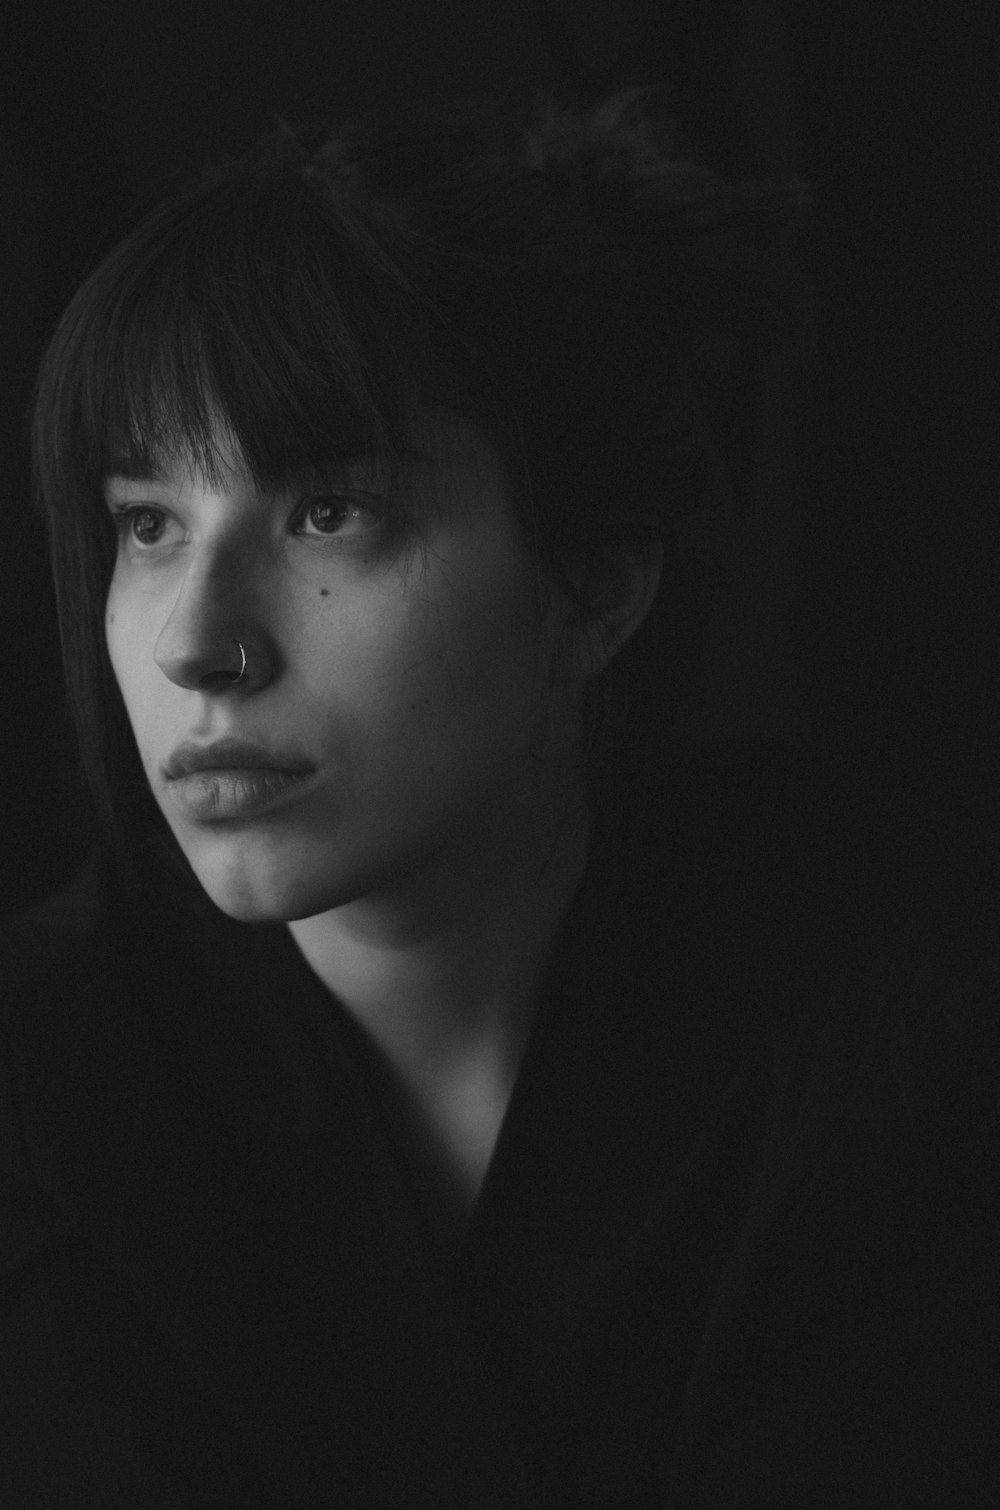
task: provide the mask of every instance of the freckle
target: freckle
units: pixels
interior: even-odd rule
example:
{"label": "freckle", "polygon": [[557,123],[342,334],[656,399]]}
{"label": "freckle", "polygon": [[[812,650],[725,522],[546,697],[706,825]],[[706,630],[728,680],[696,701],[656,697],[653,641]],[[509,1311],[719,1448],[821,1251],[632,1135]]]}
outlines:
{"label": "freckle", "polygon": [[319,594],[323,597],[329,597],[329,589],[321,589]]}

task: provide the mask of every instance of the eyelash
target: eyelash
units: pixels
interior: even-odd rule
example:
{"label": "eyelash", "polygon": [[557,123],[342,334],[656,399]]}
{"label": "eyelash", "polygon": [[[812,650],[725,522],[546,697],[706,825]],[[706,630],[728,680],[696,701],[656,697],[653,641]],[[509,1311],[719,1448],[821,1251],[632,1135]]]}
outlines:
{"label": "eyelash", "polygon": [[[368,513],[374,518],[374,524],[361,533],[366,537],[375,533],[384,527],[387,522],[387,510],[385,501],[371,494],[332,490],[327,492],[315,492],[300,500],[293,513],[292,519],[296,526],[303,521],[313,506],[329,501],[334,501],[343,508],[344,517],[349,517],[353,509]],[[319,530],[316,535],[306,537],[338,539],[336,532],[324,537]]]}
{"label": "eyelash", "polygon": [[[383,531],[389,522],[388,511],[385,501],[373,494],[330,490],[325,492],[317,491],[299,500],[291,515],[292,531],[310,539],[324,539],[332,543],[340,540],[344,545],[357,538],[367,539]],[[358,536],[341,536],[335,531],[325,536],[321,530],[309,535],[299,529],[313,506],[332,500],[342,507],[344,517],[349,517],[352,510],[361,510],[371,515],[374,522]],[[158,542],[144,544],[134,536],[134,522],[142,515],[158,516],[162,521],[168,517],[168,511],[153,504],[139,503],[112,506],[110,510],[115,530],[122,544],[135,546],[139,551],[153,550]]]}

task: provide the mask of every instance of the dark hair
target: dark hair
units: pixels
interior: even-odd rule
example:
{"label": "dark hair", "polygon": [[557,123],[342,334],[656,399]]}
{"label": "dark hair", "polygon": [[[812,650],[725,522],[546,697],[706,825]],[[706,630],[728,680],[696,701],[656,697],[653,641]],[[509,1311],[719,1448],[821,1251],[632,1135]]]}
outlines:
{"label": "dark hair", "polygon": [[695,646],[690,562],[719,558],[743,455],[748,366],[797,327],[800,300],[786,245],[805,199],[798,183],[734,185],[698,162],[643,90],[584,113],[545,105],[526,128],[499,121],[482,107],[455,106],[444,119],[414,116],[319,138],[283,128],[249,157],[212,168],[147,215],[84,282],[59,324],[41,369],[34,428],[37,492],[49,529],[67,680],[89,783],[106,820],[150,801],[104,645],[103,608],[114,560],[114,533],[100,492],[107,473],[147,469],[164,452],[187,454],[214,472],[216,421],[222,416],[257,481],[285,480],[293,472],[365,452],[397,460],[414,389],[476,418],[513,470],[515,497],[557,579],[568,562],[655,540],[666,545],[667,578],[658,632],[669,637],[672,665],[685,665],[682,641]]}

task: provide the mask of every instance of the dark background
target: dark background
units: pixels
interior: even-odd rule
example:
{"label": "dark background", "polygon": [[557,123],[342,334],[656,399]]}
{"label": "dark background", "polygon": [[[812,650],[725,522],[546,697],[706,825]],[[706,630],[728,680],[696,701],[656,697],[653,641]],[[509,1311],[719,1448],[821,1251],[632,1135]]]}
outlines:
{"label": "dark background", "polygon": [[753,592],[710,702],[709,725],[724,733],[777,735],[863,769],[959,818],[973,833],[1000,838],[1000,791],[997,784],[1000,543],[996,417],[998,123],[990,6],[886,7],[850,0],[834,8],[748,0],[410,0],[199,0],[20,0],[0,20],[0,738],[0,912],[30,902],[68,874],[86,846],[90,824],[64,708],[43,541],[27,514],[26,417],[34,368],[47,333],[82,273],[142,190],[166,171],[283,116],[333,115],[417,96],[553,87],[562,92],[670,80],[680,113],[722,167],[748,174],[794,169],[812,182],[819,205],[808,256],[819,289],[822,333],[790,474],[778,489],[770,547],[758,562]]}

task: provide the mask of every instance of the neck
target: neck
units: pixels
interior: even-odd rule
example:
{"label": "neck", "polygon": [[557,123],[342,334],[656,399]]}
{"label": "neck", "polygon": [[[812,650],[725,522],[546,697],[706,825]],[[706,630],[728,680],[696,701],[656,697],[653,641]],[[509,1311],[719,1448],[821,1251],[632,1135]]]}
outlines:
{"label": "neck", "polygon": [[[583,872],[589,836],[589,813],[581,794],[562,806],[558,820],[541,829],[515,823],[464,846],[465,862],[456,860],[423,877],[414,899],[370,900],[289,924],[294,939],[312,969],[362,1027],[376,1051],[382,1072],[377,1094],[409,1160],[428,1217],[446,1254],[456,1253],[492,1155],[536,1014],[548,959]],[[543,840],[519,851],[517,836],[528,832]],[[482,863],[485,855],[494,863],[487,874]]]}
{"label": "neck", "polygon": [[589,816],[582,796],[576,796],[523,847],[513,824],[504,837],[479,835],[475,844],[466,844],[464,856],[450,856],[409,886],[406,895],[370,898],[288,924],[294,940],[316,975],[353,1015],[393,1064],[414,1074],[423,1065],[440,1073],[469,1059],[492,1055],[499,1063],[517,1055],[527,1033],[548,958],[583,871],[589,834]]}

